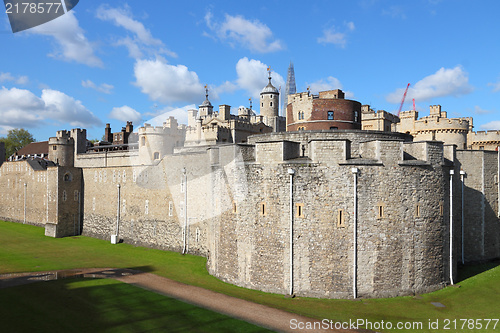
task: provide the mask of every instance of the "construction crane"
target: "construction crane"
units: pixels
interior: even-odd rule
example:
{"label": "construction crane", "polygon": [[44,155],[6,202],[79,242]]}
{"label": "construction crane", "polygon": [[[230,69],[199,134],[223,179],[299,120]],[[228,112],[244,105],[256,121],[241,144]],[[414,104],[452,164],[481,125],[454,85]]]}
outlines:
{"label": "construction crane", "polygon": [[409,82],[405,90],[400,106],[398,110],[397,116],[399,117],[401,111],[407,94],[408,89],[410,85],[410,84]]}

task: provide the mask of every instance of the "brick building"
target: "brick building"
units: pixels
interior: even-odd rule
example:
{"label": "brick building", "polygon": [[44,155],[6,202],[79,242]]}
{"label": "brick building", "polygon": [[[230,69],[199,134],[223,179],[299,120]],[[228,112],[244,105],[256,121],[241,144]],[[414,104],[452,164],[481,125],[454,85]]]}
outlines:
{"label": "brick building", "polygon": [[286,131],[313,130],[359,129],[361,129],[361,103],[353,100],[344,99],[345,95],[341,90],[320,91],[318,95],[314,95],[309,92],[304,92],[293,94],[288,97],[287,114],[287,122]]}

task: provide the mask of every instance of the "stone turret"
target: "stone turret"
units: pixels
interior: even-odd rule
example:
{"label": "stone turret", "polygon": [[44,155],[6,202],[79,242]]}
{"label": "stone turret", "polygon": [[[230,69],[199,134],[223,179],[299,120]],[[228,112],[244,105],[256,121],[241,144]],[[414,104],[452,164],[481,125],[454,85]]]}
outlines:
{"label": "stone turret", "polygon": [[74,162],[75,142],[71,135],[69,131],[65,130],[57,131],[56,137],[49,138],[49,159],[55,163],[61,166],[65,166],[70,167],[74,166]]}
{"label": "stone turret", "polygon": [[260,115],[263,116],[263,121],[267,126],[273,127],[273,131],[277,131],[276,118],[280,117],[279,116],[279,93],[278,89],[273,86],[271,80],[271,71],[269,67],[268,70],[269,75],[268,78],[269,82],[267,86],[264,88],[260,94]]}

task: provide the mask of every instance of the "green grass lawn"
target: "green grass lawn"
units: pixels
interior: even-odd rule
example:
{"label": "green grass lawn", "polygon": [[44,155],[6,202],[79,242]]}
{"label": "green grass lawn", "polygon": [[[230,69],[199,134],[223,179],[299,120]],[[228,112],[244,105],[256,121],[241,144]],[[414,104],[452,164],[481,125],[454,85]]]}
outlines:
{"label": "green grass lawn", "polygon": [[[99,267],[137,268],[186,283],[300,314],[320,319],[327,318],[336,321],[344,321],[364,319],[374,322],[410,322],[417,321],[423,323],[423,330],[412,330],[416,332],[428,332],[429,319],[432,323],[439,319],[439,331],[448,332],[471,331],[466,329],[462,330],[460,319],[500,319],[500,268],[493,264],[467,267],[460,272],[461,276],[469,278],[459,282],[460,288],[448,287],[439,291],[417,297],[400,297],[388,299],[350,300],[337,300],[317,299],[298,297],[293,299],[285,298],[281,295],[265,293],[229,285],[209,275],[206,269],[206,258],[138,247],[127,244],[113,245],[106,241],[81,236],[58,239],[45,237],[43,228],[7,222],[0,222],[0,273],[42,271],[46,270]],[[453,322],[444,330],[445,320],[457,320],[457,329],[453,329]],[[445,308],[436,307],[430,302],[441,302]],[[494,330],[500,331],[500,322]],[[491,331],[492,322],[489,329],[480,331]]]}
{"label": "green grass lawn", "polygon": [[34,283],[0,290],[1,328],[2,332],[111,332],[223,332],[262,333],[270,331],[236,319],[145,290],[110,279],[66,279],[62,280]]}

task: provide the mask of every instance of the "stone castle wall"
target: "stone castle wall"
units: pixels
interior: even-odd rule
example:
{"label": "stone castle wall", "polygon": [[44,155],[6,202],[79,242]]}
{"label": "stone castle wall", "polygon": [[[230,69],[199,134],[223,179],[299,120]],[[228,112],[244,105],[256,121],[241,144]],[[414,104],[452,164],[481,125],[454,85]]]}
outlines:
{"label": "stone castle wall", "polygon": [[[353,279],[356,274],[358,297],[382,297],[420,293],[436,289],[450,281],[449,247],[450,217],[454,226],[452,275],[456,275],[456,263],[462,259],[461,216],[464,211],[464,246],[465,262],[500,258],[498,210],[498,156],[495,152],[457,150],[438,142],[411,142],[411,136],[400,133],[341,130],[273,133],[249,137],[249,144],[232,144],[178,149],[156,161],[143,161],[136,151],[78,154],[75,163],[82,168],[51,166],[35,171],[29,161],[7,162],[0,167],[1,204],[0,218],[24,222],[24,183],[27,183],[27,222],[46,226],[46,235],[61,236],[78,233],[107,240],[114,234],[128,243],[207,256],[209,273],[229,283],[269,292],[288,293],[291,288],[299,296],[349,298],[353,296]],[[354,219],[357,214],[357,266],[354,270]],[[467,173],[464,184],[466,203],[462,204],[460,169]],[[290,261],[290,219],[293,215],[293,257]],[[450,212],[450,170],[453,170],[453,211]],[[290,206],[290,169],[294,170],[292,205]],[[357,206],[354,205],[354,177],[357,181]]]}
{"label": "stone castle wall", "polygon": [[[302,296],[352,298],[354,199],[352,167],[358,167],[358,266],[357,270],[359,295],[371,297],[393,296],[438,289],[448,277],[443,255],[445,251],[443,239],[447,221],[440,210],[445,191],[445,175],[442,168],[443,156],[442,143],[428,143],[426,160],[407,164],[402,160],[403,144],[400,140],[372,142],[379,160],[349,159],[348,140],[318,141],[314,143],[316,151],[310,152],[319,159],[306,162],[300,159],[259,159],[259,151],[271,154],[273,144],[278,157],[283,150],[283,142],[256,144],[256,163],[248,163],[243,166],[247,187],[234,194],[244,200],[234,200],[232,210],[227,210],[213,221],[215,239],[209,262],[209,272],[225,281],[249,288],[284,294],[289,290],[290,261],[289,256],[290,180],[288,168],[295,169],[292,208],[294,217],[293,236],[293,276],[295,293]],[[228,185],[221,177],[223,170],[214,173],[214,195]],[[379,205],[384,207],[383,216],[377,217]],[[259,149],[260,144],[267,146],[265,150]],[[416,217],[417,204],[420,213]],[[423,177],[429,181],[422,184]],[[233,179],[228,174],[225,179]]]}

